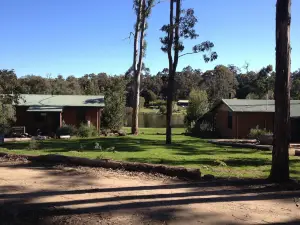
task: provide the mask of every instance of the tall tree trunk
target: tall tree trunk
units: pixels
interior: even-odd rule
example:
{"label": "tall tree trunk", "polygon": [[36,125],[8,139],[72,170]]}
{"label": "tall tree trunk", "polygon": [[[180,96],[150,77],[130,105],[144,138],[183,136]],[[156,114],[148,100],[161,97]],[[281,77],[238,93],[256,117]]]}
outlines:
{"label": "tall tree trunk", "polygon": [[168,84],[167,91],[167,104],[166,125],[166,144],[171,144],[172,142],[172,129],[171,125],[172,121],[172,108],[174,80],[175,74],[173,70],[173,59],[172,54],[174,34],[174,23],[173,19],[174,15],[174,2],[170,0],[170,15],[169,19],[170,21],[170,25],[168,35],[168,50],[169,70]]}
{"label": "tall tree trunk", "polygon": [[291,0],[277,0],[276,21],[276,70],[275,93],[275,113],[274,136],[272,166],[270,176],[270,180],[277,182],[284,182],[289,180],[289,155],[288,155],[290,136],[290,79],[291,63],[290,54],[291,50],[290,45],[290,35],[291,13]]}
{"label": "tall tree trunk", "polygon": [[132,128],[132,134],[137,135],[138,135],[138,123],[139,107],[140,87],[141,73],[143,61],[144,53],[144,40],[146,25],[146,14],[145,16],[146,10],[146,0],[141,0],[141,9],[140,28],[140,32],[139,49],[138,58],[137,69],[135,73],[134,74],[134,84],[135,82],[134,89],[134,103],[133,107]]}
{"label": "tall tree trunk", "polygon": [[[168,92],[167,98],[167,102],[166,129],[166,144],[171,144],[172,142],[172,113],[173,107],[172,107],[174,91],[174,85],[177,67],[178,63],[179,55],[179,40],[180,36],[179,29],[180,20],[181,8],[181,0],[176,0],[176,7],[175,24],[173,24],[174,4],[171,0],[170,3],[170,26],[168,50],[169,66]],[[173,39],[174,41],[174,58],[172,61],[172,51]]]}
{"label": "tall tree trunk", "polygon": [[139,52],[138,54],[139,45],[139,41],[140,27],[142,11],[142,0],[140,0],[139,3],[135,27],[134,42],[134,47],[133,66],[134,78],[133,103],[132,122],[131,133],[133,134],[137,134],[138,132],[138,113],[139,99],[139,95],[138,76],[138,60]]}
{"label": "tall tree trunk", "polygon": [[167,92],[168,90],[167,97],[167,106],[166,123],[166,144],[171,144],[172,142],[172,106],[173,98],[174,82],[174,78],[175,76],[172,69],[169,73],[168,85]]}

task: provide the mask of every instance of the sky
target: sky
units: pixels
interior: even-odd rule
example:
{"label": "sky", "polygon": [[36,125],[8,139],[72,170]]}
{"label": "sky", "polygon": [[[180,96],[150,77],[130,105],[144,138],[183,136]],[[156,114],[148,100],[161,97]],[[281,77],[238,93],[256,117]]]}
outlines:
{"label": "sky", "polygon": [[[31,74],[45,76],[49,74],[56,76],[60,74],[66,77],[72,75],[79,77],[85,74],[105,72],[112,75],[123,74],[132,64],[133,42],[125,38],[133,31],[135,17],[132,7],[132,0],[118,0],[112,1],[100,0],[0,0],[0,25],[1,29],[0,42],[0,69],[14,69],[19,77]],[[198,54],[190,55],[180,58],[178,71],[189,65],[196,69],[206,70],[211,69],[220,64],[226,65],[231,64],[241,67],[248,61],[251,70],[258,70],[267,65],[275,63],[275,12],[276,0],[183,0],[183,8],[193,8],[199,21],[196,28],[200,36],[197,40],[185,40],[186,53],[190,51],[194,45],[208,40],[216,44],[214,49],[219,55],[217,60],[211,63],[204,63],[202,56]],[[148,50],[145,60],[146,66],[150,68],[152,74],[155,74],[168,66],[167,55],[160,50],[161,44],[159,39],[163,34],[160,29],[168,20],[169,13],[168,8],[169,4],[165,2],[155,7],[151,16],[147,33]],[[292,22],[291,33],[292,55],[292,70],[300,69],[300,12],[300,0],[292,0]]]}

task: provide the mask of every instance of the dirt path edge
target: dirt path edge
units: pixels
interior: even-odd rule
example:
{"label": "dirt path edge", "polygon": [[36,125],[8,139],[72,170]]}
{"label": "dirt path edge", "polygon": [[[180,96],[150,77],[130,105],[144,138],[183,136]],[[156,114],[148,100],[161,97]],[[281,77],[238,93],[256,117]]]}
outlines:
{"label": "dirt path edge", "polygon": [[75,166],[99,167],[120,170],[125,170],[130,171],[150,173],[157,173],[172,177],[186,178],[192,180],[197,180],[201,179],[201,173],[199,169],[188,169],[184,167],[169,166],[158,164],[141,163],[129,162],[118,161],[107,159],[92,159],[77,157],[73,157],[53,154],[36,156],[28,155],[21,155],[4,153],[0,153],[0,157],[16,157],[25,158],[30,161],[35,162],[62,164]]}

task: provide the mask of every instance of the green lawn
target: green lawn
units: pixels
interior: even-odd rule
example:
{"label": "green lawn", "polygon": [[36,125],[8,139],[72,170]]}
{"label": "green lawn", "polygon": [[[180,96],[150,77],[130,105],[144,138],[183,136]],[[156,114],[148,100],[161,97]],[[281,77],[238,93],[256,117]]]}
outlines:
{"label": "green lawn", "polygon": [[[42,154],[59,154],[73,156],[92,158],[107,158],[137,162],[144,162],[183,166],[193,168],[199,168],[203,174],[211,174],[222,177],[240,177],[265,178],[269,174],[271,162],[271,152],[248,149],[241,149],[212,145],[201,139],[182,135],[183,129],[173,129],[173,145],[169,146],[164,145],[164,129],[153,129],[146,128],[140,130],[141,134],[138,136],[114,137],[103,137],[91,139],[52,140],[40,142],[40,150],[28,150],[29,143],[6,143],[0,150],[2,152],[37,155]],[[300,180],[300,157],[290,157],[291,176]],[[95,149],[95,145],[101,146],[102,149]]]}

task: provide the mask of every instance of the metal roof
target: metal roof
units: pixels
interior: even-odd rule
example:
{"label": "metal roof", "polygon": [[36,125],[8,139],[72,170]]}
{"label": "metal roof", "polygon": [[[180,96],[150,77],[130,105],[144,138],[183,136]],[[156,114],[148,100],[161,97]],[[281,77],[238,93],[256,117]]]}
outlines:
{"label": "metal roof", "polygon": [[63,111],[63,107],[57,107],[41,106],[32,106],[28,108],[27,111],[28,112],[61,112]]}
{"label": "metal roof", "polygon": [[[223,99],[222,102],[228,106],[233,112],[275,112],[275,101],[273,100],[258,100],[238,99]],[[300,100],[292,100],[290,101],[291,113],[291,117],[300,117]]]}
{"label": "metal roof", "polygon": [[178,100],[178,103],[189,103],[189,100]]}
{"label": "metal roof", "polygon": [[21,97],[19,100],[18,106],[37,106],[66,107],[68,106],[73,107],[104,107],[104,96],[102,95],[69,95],[43,95],[27,94],[23,94],[19,97]]}

